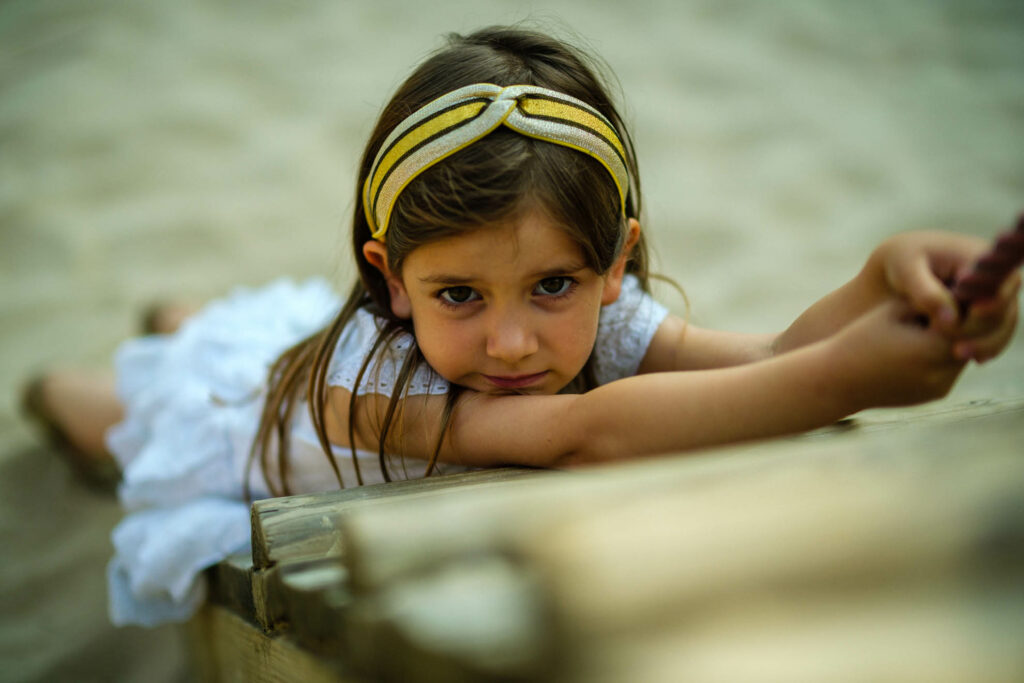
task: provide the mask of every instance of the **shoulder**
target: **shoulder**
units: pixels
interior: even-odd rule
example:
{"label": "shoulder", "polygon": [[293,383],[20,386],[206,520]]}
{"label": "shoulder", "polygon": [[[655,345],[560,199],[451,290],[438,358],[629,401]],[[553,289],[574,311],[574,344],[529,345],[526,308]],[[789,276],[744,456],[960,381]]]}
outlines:
{"label": "shoulder", "polygon": [[636,374],[647,350],[658,329],[668,314],[668,310],[642,288],[638,279],[633,275],[625,275],[618,300],[602,308],[593,356],[598,383],[602,384]]}
{"label": "shoulder", "polygon": [[667,309],[655,300],[647,290],[643,289],[638,278],[632,274],[626,274],[623,279],[621,290],[618,298],[613,303],[603,306],[600,315],[601,325],[606,328],[624,325],[639,317],[662,319],[667,313]]}

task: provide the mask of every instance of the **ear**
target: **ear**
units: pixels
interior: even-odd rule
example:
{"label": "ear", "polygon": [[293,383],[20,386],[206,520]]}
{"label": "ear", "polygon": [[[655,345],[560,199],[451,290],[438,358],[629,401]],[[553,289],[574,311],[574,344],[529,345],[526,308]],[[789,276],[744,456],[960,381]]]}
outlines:
{"label": "ear", "polygon": [[398,318],[407,319],[411,318],[411,302],[403,282],[399,276],[391,271],[388,264],[386,245],[376,240],[369,240],[363,244],[363,254],[369,264],[381,272],[385,279],[389,290],[390,306],[393,314]]}
{"label": "ear", "polygon": [[602,294],[601,305],[607,305],[616,301],[620,294],[626,266],[632,251],[639,239],[640,233],[640,223],[634,218],[628,218],[626,239],[620,254],[605,276],[604,288]]}

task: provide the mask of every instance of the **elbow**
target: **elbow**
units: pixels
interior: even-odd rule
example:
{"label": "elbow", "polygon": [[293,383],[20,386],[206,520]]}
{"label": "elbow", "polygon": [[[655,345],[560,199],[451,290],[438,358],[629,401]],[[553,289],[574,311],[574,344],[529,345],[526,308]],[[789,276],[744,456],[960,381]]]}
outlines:
{"label": "elbow", "polygon": [[585,420],[578,424],[569,422],[572,426],[563,431],[564,439],[554,451],[552,466],[558,468],[569,468],[615,461],[625,458],[629,452],[627,444],[621,443],[621,434],[617,434],[613,426],[606,424],[596,424],[591,421]]}
{"label": "elbow", "polygon": [[[514,437],[501,445],[499,458],[531,466],[560,469],[621,459],[628,451],[623,440],[630,430],[606,409],[599,388],[582,394],[567,394],[554,397],[555,401],[548,403],[541,419],[525,434],[520,429],[516,436],[525,438],[525,442]],[[510,451],[508,447],[513,442],[518,444]]]}
{"label": "elbow", "polygon": [[643,454],[632,449],[610,436],[606,438],[595,437],[588,440],[579,447],[559,453],[552,466],[558,469],[567,469],[585,466],[616,462]]}
{"label": "elbow", "polygon": [[555,469],[570,469],[593,462],[593,460],[585,451],[573,449],[575,450],[564,451],[557,454],[553,457],[550,466]]}
{"label": "elbow", "polygon": [[594,461],[594,454],[589,447],[588,441],[583,434],[574,429],[563,427],[558,439],[549,442],[549,447],[544,458],[544,466],[556,469],[568,469]]}
{"label": "elbow", "polygon": [[561,439],[556,450],[556,467],[573,467],[615,462],[655,453],[646,442],[641,428],[622,408],[620,396],[609,402],[609,384],[582,394],[578,394],[557,419],[560,426]]}

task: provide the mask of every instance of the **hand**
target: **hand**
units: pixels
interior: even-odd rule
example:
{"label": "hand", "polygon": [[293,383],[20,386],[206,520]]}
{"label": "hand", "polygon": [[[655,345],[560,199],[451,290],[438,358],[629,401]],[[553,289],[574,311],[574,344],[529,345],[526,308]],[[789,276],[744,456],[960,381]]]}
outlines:
{"label": "hand", "polygon": [[954,342],[937,330],[919,324],[917,310],[904,302],[892,298],[868,311],[824,343],[830,345],[835,364],[836,390],[844,393],[854,410],[872,407],[908,405],[942,398],[949,392],[966,363],[954,356]]}
{"label": "hand", "polygon": [[1005,282],[996,298],[972,304],[963,315],[949,288],[951,284],[968,272],[973,264],[990,246],[985,240],[965,235],[936,232],[914,232],[898,235],[884,242],[872,255],[882,274],[886,286],[893,293],[905,298],[913,307],[927,318],[931,327],[955,342],[953,352],[957,359],[984,362],[999,354],[1011,340],[1018,317],[1018,294],[1021,282],[1020,272],[1014,274]]}
{"label": "hand", "polygon": [[961,360],[974,360],[979,363],[983,363],[998,355],[1008,344],[1012,338],[1019,316],[1018,296],[1021,288],[1021,274],[1017,272],[1010,276],[1001,288],[999,294],[994,298],[973,303],[967,310],[967,316],[961,323],[955,333],[954,355]]}

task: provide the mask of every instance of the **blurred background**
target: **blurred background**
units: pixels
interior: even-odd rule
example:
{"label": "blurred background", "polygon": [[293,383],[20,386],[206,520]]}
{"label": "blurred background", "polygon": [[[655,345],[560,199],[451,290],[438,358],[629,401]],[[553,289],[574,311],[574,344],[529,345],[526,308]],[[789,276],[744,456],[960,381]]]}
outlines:
{"label": "blurred background", "polygon": [[[202,300],[277,277],[324,275],[345,290],[352,274],[346,236],[358,157],[380,106],[411,68],[450,32],[515,21],[551,31],[601,56],[617,76],[639,154],[645,194],[644,226],[657,253],[656,269],[682,283],[692,302],[692,319],[702,325],[742,331],[780,330],[809,303],[854,275],[874,245],[896,231],[927,226],[992,236],[1024,209],[1024,4],[1014,0],[756,2],[752,0],[566,0],[551,3],[480,0],[248,3],[9,0],[0,5],[0,384],[0,680],[181,680],[187,677],[177,629],[113,629],[107,622],[104,572],[111,529],[121,514],[112,498],[84,487],[18,415],[18,389],[33,372],[55,365],[104,366],[119,341],[137,331],[142,306],[166,297]],[[1024,395],[1024,334],[990,366],[969,369],[947,401]],[[678,313],[685,309],[680,297],[665,289],[661,298]]]}

